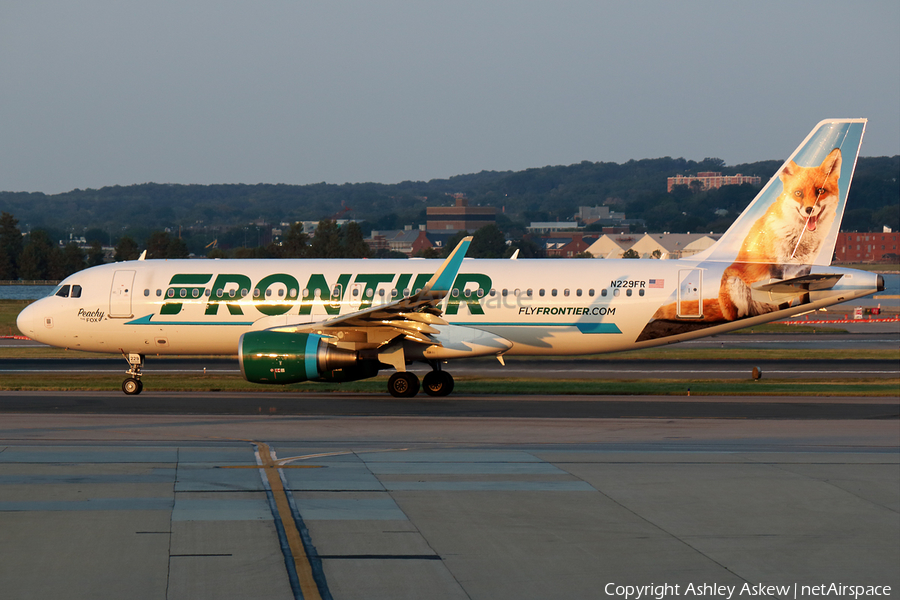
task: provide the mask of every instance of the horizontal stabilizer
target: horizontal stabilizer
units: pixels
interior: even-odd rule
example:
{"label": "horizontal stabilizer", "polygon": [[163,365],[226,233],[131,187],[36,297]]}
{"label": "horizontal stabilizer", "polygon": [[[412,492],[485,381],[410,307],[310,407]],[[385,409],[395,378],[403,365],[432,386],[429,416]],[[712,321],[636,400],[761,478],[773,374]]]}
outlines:
{"label": "horizontal stabilizer", "polygon": [[843,276],[842,274],[811,274],[790,279],[765,283],[759,283],[752,286],[753,290],[766,292],[785,293],[790,293],[800,291],[819,291],[833,288]]}

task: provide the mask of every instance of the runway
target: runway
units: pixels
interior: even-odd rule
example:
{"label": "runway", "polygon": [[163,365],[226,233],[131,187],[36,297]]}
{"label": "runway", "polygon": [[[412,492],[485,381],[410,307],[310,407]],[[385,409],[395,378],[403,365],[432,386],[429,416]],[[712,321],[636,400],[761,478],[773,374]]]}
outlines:
{"label": "runway", "polygon": [[742,586],[831,584],[900,587],[900,430],[897,419],[678,419],[516,418],[508,409],[495,417],[407,416],[4,414],[0,423],[0,580],[6,597],[178,599],[297,598],[523,599],[624,597],[616,586],[670,584],[685,598],[688,584],[733,586],[734,598],[747,598]]}

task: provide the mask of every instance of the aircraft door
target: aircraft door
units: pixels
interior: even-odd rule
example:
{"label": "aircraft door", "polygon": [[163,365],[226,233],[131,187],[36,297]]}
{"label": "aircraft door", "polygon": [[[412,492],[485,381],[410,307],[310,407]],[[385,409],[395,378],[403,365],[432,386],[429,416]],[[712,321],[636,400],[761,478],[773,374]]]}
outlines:
{"label": "aircraft door", "polygon": [[132,307],[132,300],[133,284],[135,276],[135,271],[131,270],[121,270],[115,271],[110,294],[110,301],[109,318],[129,318],[133,316]]}
{"label": "aircraft door", "polygon": [[702,269],[685,269],[679,271],[679,282],[677,304],[677,316],[680,318],[689,318],[693,319],[702,318],[703,314],[702,287]]}

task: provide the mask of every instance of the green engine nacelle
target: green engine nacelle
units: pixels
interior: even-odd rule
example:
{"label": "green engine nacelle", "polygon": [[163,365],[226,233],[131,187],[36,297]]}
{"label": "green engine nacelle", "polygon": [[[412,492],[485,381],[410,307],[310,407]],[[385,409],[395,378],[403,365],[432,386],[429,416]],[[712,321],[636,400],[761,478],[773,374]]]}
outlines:
{"label": "green engine nacelle", "polygon": [[356,351],[337,347],[327,342],[324,336],[313,334],[259,331],[244,333],[240,338],[238,352],[242,374],[246,380],[254,383],[287,384],[313,380],[348,381],[377,375],[377,365],[359,362]]}

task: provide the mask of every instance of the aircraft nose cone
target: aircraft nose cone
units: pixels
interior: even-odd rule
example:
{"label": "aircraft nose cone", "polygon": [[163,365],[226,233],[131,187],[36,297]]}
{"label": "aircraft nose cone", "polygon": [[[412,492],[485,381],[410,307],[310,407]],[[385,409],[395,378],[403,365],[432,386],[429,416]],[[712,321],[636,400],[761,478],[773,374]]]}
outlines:
{"label": "aircraft nose cone", "polygon": [[18,314],[16,321],[17,327],[22,334],[27,337],[33,337],[34,333],[34,320],[35,310],[33,305],[29,305]]}

